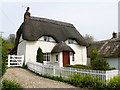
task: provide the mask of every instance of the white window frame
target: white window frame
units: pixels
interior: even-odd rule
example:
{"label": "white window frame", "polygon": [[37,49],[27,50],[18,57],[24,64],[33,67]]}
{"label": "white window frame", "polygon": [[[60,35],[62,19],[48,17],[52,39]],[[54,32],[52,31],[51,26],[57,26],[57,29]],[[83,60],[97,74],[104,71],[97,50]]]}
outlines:
{"label": "white window frame", "polygon": [[58,56],[57,54],[56,56],[56,62],[58,62],[59,61]]}
{"label": "white window frame", "polygon": [[68,39],[68,44],[74,44],[74,40],[72,39]]}
{"label": "white window frame", "polygon": [[44,61],[50,61],[51,55],[51,53],[43,53],[44,59]]}
{"label": "white window frame", "polygon": [[73,63],[75,61],[75,57],[73,52],[72,54],[72,59]]}
{"label": "white window frame", "polygon": [[50,37],[48,36],[44,36],[44,41],[49,42],[50,42]]}

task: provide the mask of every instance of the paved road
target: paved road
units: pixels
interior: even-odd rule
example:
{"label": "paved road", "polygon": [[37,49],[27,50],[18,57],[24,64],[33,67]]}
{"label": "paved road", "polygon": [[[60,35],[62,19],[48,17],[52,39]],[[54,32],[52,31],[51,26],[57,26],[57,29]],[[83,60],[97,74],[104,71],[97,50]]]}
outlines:
{"label": "paved road", "polygon": [[20,68],[8,68],[7,71],[3,77],[3,79],[15,81],[20,84],[23,88],[77,88],[73,86],[62,82],[52,80],[41,77],[27,70]]}

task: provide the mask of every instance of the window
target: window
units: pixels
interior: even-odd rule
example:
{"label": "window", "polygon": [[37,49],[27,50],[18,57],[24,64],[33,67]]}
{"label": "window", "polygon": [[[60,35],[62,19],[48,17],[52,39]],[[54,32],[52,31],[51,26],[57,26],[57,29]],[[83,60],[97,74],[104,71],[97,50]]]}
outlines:
{"label": "window", "polygon": [[44,61],[50,61],[50,53],[43,53],[44,59]]}
{"label": "window", "polygon": [[68,44],[73,44],[74,42],[74,40],[72,39],[68,39]]}
{"label": "window", "polygon": [[49,42],[50,41],[50,37],[48,36],[44,36],[44,41],[45,41]]}
{"label": "window", "polygon": [[73,52],[72,55],[72,61],[75,61],[74,54]]}
{"label": "window", "polygon": [[58,61],[58,55],[56,55],[56,61]]}

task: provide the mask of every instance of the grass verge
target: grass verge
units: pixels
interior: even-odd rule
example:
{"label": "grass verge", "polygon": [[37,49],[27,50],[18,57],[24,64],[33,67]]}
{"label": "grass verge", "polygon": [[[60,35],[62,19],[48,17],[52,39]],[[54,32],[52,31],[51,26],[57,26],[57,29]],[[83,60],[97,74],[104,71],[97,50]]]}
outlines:
{"label": "grass verge", "polygon": [[3,83],[2,88],[2,90],[18,90],[23,87],[20,86],[22,85],[20,85],[17,83],[13,81],[3,80],[2,85]]}

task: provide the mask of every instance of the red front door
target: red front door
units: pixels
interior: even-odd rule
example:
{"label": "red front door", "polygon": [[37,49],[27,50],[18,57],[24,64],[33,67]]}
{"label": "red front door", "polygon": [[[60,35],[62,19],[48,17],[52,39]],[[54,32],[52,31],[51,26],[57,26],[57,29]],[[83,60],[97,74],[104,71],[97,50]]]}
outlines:
{"label": "red front door", "polygon": [[63,66],[69,64],[70,64],[70,57],[69,52],[63,52]]}

